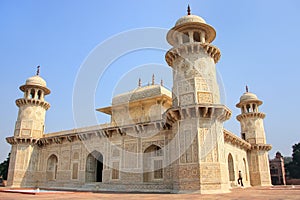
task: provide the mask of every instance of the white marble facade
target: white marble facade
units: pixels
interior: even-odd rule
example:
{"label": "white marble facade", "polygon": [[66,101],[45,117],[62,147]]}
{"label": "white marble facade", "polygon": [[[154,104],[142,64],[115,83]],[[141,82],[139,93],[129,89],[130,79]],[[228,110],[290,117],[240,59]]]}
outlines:
{"label": "white marble facade", "polygon": [[272,147],[266,143],[263,121],[265,114],[259,111],[259,106],[263,103],[253,93],[245,92],[236,107],[241,108],[241,114],[236,117],[241,125],[241,138],[223,128],[223,122],[231,118],[231,111],[224,105],[220,104],[220,94],[216,76],[216,64],[220,58],[220,50],[211,44],[217,34],[213,27],[207,24],[201,17],[189,13],[177,21],[175,25],[167,34],[167,40],[173,46],[166,54],[166,61],[173,70],[173,85],[172,92],[161,85],[154,84],[137,88],[127,93],[115,96],[112,100],[112,106],[96,109],[111,116],[111,121],[106,124],[52,133],[44,133],[45,114],[50,105],[45,99],[50,92],[44,80],[38,75],[29,78],[20,88],[24,93],[24,97],[15,101],[19,109],[14,135],[6,139],[12,145],[8,179],[8,187],[71,188],[81,190],[104,191],[176,192],[222,193],[228,192],[230,188],[237,186],[238,171],[242,171],[245,186],[271,185],[268,161],[268,152]]}

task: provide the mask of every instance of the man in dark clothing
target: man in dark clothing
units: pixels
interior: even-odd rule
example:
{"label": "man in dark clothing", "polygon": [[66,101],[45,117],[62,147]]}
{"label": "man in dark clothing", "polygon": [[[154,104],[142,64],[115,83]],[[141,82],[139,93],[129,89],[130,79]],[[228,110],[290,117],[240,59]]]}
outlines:
{"label": "man in dark clothing", "polygon": [[241,170],[240,172],[239,170],[238,176],[239,176],[238,180],[238,184],[240,184],[243,188],[242,175]]}

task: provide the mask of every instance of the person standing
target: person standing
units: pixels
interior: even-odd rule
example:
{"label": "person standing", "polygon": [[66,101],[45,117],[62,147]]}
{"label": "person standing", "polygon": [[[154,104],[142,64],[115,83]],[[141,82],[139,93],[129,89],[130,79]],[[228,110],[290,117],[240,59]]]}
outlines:
{"label": "person standing", "polygon": [[244,186],[242,180],[243,176],[242,178],[242,174],[241,171],[239,171],[238,176],[239,177],[238,180],[238,184],[239,184],[243,187]]}

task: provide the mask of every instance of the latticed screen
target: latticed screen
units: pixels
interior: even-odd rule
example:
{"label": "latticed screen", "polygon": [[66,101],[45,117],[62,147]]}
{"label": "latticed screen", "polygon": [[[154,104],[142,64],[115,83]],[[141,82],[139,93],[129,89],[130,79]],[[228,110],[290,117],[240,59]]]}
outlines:
{"label": "latticed screen", "polygon": [[73,163],[72,175],[72,179],[78,179],[78,163]]}
{"label": "latticed screen", "polygon": [[154,179],[162,179],[163,177],[163,171],[162,164],[162,160],[154,160]]}
{"label": "latticed screen", "polygon": [[113,166],[111,167],[113,167],[112,172],[112,179],[119,179],[119,162],[113,162]]}

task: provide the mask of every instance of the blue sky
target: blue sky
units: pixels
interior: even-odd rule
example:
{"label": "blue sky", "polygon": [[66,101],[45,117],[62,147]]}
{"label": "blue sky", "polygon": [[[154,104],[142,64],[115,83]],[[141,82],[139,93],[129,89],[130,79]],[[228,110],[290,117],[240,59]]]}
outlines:
{"label": "blue sky", "polygon": [[[222,78],[225,91],[225,103],[232,111],[232,117],[224,126],[239,136],[241,127],[234,117],[240,113],[235,105],[244,91],[247,83],[250,91],[257,94],[264,103],[259,110],[266,112],[265,125],[267,142],[274,146],[269,155],[273,158],[275,151],[281,151],[285,155],[291,155],[291,146],[299,141],[298,113],[300,113],[299,98],[299,58],[300,34],[299,22],[300,18],[300,2],[296,0],[264,0],[240,1],[236,0],[220,1],[215,0],[205,1],[194,0],[186,1],[157,0],[147,1],[133,0],[129,1],[105,1],[53,0],[51,1],[0,1],[0,58],[1,75],[0,84],[2,96],[0,100],[0,161],[5,159],[10,149],[10,145],[6,144],[5,138],[13,135],[14,125],[17,117],[18,109],[15,104],[15,99],[23,97],[18,87],[23,84],[27,78],[35,74],[37,64],[41,66],[41,75],[46,81],[52,92],[47,98],[52,107],[47,111],[46,122],[46,132],[51,132],[74,128],[73,111],[72,107],[74,86],[84,62],[95,48],[111,38],[123,32],[138,28],[155,27],[166,29],[173,27],[177,19],[186,14],[187,3],[191,5],[192,13],[201,16],[217,30],[217,36],[213,44],[220,48],[222,55],[221,59],[217,65],[217,69]],[[97,84],[94,99],[94,108],[109,106],[112,95],[135,88],[139,77],[143,79],[143,84],[150,82],[152,73],[156,74],[157,82],[162,78],[168,88],[172,87],[171,72],[164,60],[165,50],[151,49],[146,49],[131,52],[121,56],[112,63]],[[108,117],[97,112],[96,116],[99,123],[108,122]],[[115,50],[107,48],[107,52]]]}

